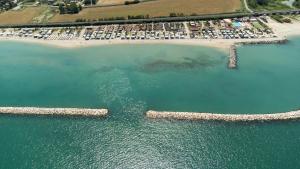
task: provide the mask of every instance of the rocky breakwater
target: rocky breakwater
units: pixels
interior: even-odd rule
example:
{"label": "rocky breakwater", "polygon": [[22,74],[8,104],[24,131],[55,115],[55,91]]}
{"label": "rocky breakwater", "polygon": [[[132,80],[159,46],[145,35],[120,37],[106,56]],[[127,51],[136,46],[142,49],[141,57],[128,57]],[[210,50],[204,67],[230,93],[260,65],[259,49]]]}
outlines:
{"label": "rocky breakwater", "polygon": [[237,122],[242,122],[261,121],[276,121],[293,120],[300,119],[300,110],[282,113],[266,114],[223,114],[205,113],[183,112],[163,112],[153,111],[151,110],[145,113],[148,118],[157,119],[163,119],[161,118],[170,119],[180,120],[207,121],[216,121]]}
{"label": "rocky breakwater", "polygon": [[229,53],[229,55],[228,68],[233,69],[237,68],[237,54],[236,45],[231,45]]}
{"label": "rocky breakwater", "polygon": [[108,114],[108,110],[106,109],[95,109],[75,108],[49,108],[29,107],[0,107],[0,114],[7,114],[26,115],[46,115],[65,116],[89,116],[100,117],[105,116]]}
{"label": "rocky breakwater", "polygon": [[236,43],[236,45],[245,45],[260,44],[286,44],[288,41],[288,39],[283,38],[281,39],[272,39],[268,40],[264,39],[263,40],[259,40],[245,41]]}

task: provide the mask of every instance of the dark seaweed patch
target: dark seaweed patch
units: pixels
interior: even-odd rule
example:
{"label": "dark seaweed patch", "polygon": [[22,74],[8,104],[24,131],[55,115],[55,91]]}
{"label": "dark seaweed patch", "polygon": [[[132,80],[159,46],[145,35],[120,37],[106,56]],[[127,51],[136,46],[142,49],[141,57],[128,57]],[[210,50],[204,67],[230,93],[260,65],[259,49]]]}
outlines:
{"label": "dark seaweed patch", "polygon": [[177,61],[162,59],[155,60],[147,63],[142,66],[142,71],[147,72],[153,72],[165,70],[173,70],[171,69],[178,70],[187,70],[198,69],[216,66],[217,65],[221,63],[222,63],[222,59],[217,60],[207,56],[203,56],[195,58],[188,57],[184,57],[180,60]]}
{"label": "dark seaweed patch", "polygon": [[114,67],[108,66],[102,66],[102,67],[95,69],[89,72],[90,75],[93,75],[99,73],[106,73],[111,71],[115,68]]}

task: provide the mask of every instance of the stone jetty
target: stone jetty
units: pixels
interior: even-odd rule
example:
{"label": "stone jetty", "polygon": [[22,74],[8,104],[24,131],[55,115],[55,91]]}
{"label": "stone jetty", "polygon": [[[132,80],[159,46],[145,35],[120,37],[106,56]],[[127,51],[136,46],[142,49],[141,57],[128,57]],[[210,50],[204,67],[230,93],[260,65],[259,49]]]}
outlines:
{"label": "stone jetty", "polygon": [[106,109],[95,109],[75,108],[49,108],[29,107],[0,107],[0,114],[7,114],[26,115],[45,115],[64,116],[91,116],[98,117],[105,116],[108,114],[108,110]]}
{"label": "stone jetty", "polygon": [[266,114],[223,114],[205,113],[183,112],[165,112],[153,111],[151,110],[145,113],[148,118],[157,119],[161,119],[163,118],[168,119],[183,120],[204,121],[215,121],[236,122],[242,122],[261,121],[276,121],[293,120],[300,119],[300,110],[282,113]]}
{"label": "stone jetty", "polygon": [[233,69],[237,68],[237,54],[236,45],[231,45],[229,55],[228,68]]}
{"label": "stone jetty", "polygon": [[250,41],[238,42],[230,46],[229,53],[228,68],[231,69],[236,69],[238,66],[237,46],[240,45],[247,45],[264,44],[284,44],[288,42],[288,40],[286,39],[278,39],[274,40],[266,40]]}
{"label": "stone jetty", "polygon": [[244,45],[259,44],[286,44],[288,41],[288,39],[284,38],[280,39],[272,40],[263,40],[253,41],[249,41],[239,42],[235,44],[237,45]]}

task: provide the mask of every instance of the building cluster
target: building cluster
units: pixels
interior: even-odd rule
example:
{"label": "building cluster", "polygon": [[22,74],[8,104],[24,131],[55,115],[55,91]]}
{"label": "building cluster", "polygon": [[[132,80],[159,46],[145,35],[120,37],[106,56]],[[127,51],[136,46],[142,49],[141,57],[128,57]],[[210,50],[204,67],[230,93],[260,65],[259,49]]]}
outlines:
{"label": "building cluster", "polygon": [[188,23],[189,29],[191,32],[190,34],[192,39],[197,39],[201,38],[208,39],[241,39],[258,38],[273,37],[275,36],[271,29],[263,22],[266,20],[261,20],[261,18],[242,18],[240,19],[228,19],[209,21],[193,21]]}
{"label": "building cluster", "polygon": [[0,31],[0,37],[8,37],[27,38],[41,39],[48,40],[73,40],[78,39],[82,30],[81,28],[77,28],[73,27],[75,28],[42,28],[38,29],[34,28],[11,29],[8,29]]}
{"label": "building cluster", "polygon": [[86,28],[83,37],[86,40],[105,40],[114,39],[129,40],[160,39],[183,39],[188,38],[187,30],[186,29],[184,23],[176,22],[177,23],[172,22],[174,23],[159,23],[137,24],[114,25],[112,25],[96,27],[90,27]]}
{"label": "building cluster", "polygon": [[0,30],[0,37],[10,36],[25,37],[29,37],[38,39],[53,40],[72,40],[76,39],[93,40],[111,40],[115,39],[124,40],[161,40],[184,39],[244,39],[259,38],[276,37],[272,30],[259,18],[243,18],[239,19],[227,19],[219,20],[201,21],[179,22],[152,23],[136,24],[105,25],[88,27],[79,27],[57,28],[33,28],[11,29],[6,29]]}

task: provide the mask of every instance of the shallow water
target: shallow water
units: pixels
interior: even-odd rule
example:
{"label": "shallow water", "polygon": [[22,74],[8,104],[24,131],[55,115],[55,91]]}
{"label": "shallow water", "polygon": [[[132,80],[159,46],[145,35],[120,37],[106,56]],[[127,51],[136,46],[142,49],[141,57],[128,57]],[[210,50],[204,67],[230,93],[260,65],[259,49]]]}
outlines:
{"label": "shallow water", "polygon": [[0,42],[0,106],[21,106],[109,108],[110,114],[106,119],[34,117],[0,116],[0,168],[194,168],[293,168],[300,165],[298,158],[300,154],[300,122],[272,123],[230,123],[167,121],[163,120],[148,120],[143,116],[148,109],[161,110],[215,112],[222,113],[263,113],[288,111],[300,108],[300,80],[298,76],[300,72],[300,38],[294,38],[286,45],[265,45],[243,46],[238,49],[239,61],[239,70],[227,70],[227,53],[204,47],[167,45],[121,45],[74,49],[63,49],[20,43]]}

